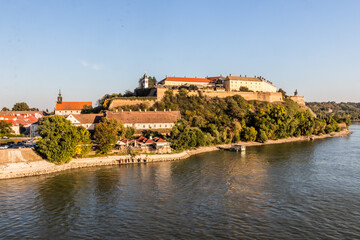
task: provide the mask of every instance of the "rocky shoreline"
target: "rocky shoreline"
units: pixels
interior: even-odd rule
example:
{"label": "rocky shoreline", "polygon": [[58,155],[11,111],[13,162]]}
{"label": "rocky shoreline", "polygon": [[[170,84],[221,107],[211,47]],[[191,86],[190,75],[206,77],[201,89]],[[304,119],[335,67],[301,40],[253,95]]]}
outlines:
{"label": "rocky shoreline", "polygon": [[[79,168],[110,165],[129,164],[149,163],[153,162],[172,161],[185,159],[193,155],[208,152],[219,150],[219,147],[230,147],[231,143],[227,145],[221,145],[217,146],[203,147],[192,150],[184,151],[180,153],[151,155],[143,154],[134,157],[129,155],[117,156],[111,156],[87,158],[74,159],[69,163],[61,165],[56,165],[45,160],[33,161],[25,161],[13,163],[9,163],[0,165],[0,179],[5,179],[23,177],[40,175],[59,172],[66,170]],[[333,137],[342,137],[350,135],[353,131],[346,130],[344,131],[318,136],[304,137],[295,137],[277,140],[270,140],[265,143],[251,142],[241,142],[238,144],[245,144],[247,147],[264,145],[275,144],[323,139]]]}

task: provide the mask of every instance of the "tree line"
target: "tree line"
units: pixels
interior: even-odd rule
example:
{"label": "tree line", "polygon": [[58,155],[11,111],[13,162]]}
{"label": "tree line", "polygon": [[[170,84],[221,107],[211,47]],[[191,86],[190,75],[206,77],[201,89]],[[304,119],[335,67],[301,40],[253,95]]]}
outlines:
{"label": "tree line", "polygon": [[252,141],[265,142],[270,139],[274,140],[283,138],[324,134],[339,131],[338,123],[334,118],[330,117],[322,119],[313,117],[310,112],[299,107],[296,103],[289,99],[285,99],[283,103],[275,103],[271,104],[263,102],[253,101],[247,101],[242,97],[238,95],[225,98],[212,98],[197,96],[188,96],[186,90],[182,90],[178,95],[174,96],[171,90],[167,91],[162,101],[157,103],[152,107],[160,110],[165,109],[180,110],[182,119],[176,123],[171,132],[169,139],[174,149],[181,150],[202,146],[226,143],[235,143],[241,141]]}
{"label": "tree line", "polygon": [[360,103],[348,102],[343,102],[339,103],[333,102],[308,102],[305,104],[311,108],[314,113],[316,113],[319,118],[323,118],[332,117],[337,120],[342,121],[342,119],[348,119],[347,121],[351,120],[352,121],[359,121],[360,119]]}

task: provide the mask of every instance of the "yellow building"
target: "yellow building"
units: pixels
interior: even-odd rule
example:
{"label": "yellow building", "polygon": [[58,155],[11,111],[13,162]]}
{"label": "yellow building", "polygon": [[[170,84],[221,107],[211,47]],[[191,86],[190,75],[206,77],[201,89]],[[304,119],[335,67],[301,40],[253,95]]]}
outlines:
{"label": "yellow building", "polygon": [[250,91],[259,92],[276,92],[277,90],[276,86],[274,85],[270,82],[261,77],[250,77],[234,76],[228,75],[224,81],[224,86],[226,91],[240,91],[240,87],[245,87],[249,89]]}

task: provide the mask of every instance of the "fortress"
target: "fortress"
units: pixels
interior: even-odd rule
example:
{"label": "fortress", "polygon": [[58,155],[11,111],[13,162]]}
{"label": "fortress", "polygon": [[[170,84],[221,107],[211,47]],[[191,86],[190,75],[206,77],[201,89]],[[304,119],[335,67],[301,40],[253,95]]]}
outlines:
{"label": "fortress", "polygon": [[[109,106],[109,110],[128,105],[148,104],[151,106],[157,101],[161,101],[163,98],[167,90],[171,89],[174,95],[179,94],[181,88],[188,88],[188,96],[200,96],[224,98],[239,95],[248,101],[260,101],[272,103],[279,102],[283,102],[283,98],[282,93],[276,91],[276,86],[262,77],[232,76],[230,75],[226,77],[220,76],[215,77],[199,78],[173,77],[167,77],[158,83],[158,85],[150,89],[148,96],[142,97],[113,98]],[[305,106],[304,96],[294,96],[289,98],[296,102],[301,106]],[[140,89],[147,85],[147,77],[145,73],[140,84]]]}

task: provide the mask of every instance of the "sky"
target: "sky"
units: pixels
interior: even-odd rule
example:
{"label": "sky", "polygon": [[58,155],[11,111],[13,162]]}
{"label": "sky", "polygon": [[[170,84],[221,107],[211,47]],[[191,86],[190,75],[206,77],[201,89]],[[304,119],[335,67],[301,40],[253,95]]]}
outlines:
{"label": "sky", "polygon": [[53,110],[59,89],[61,89],[64,101],[93,101],[94,105],[104,94],[121,93],[127,90],[132,90],[138,86],[138,80],[145,72],[161,81],[167,76],[207,77],[205,76],[232,75],[262,76],[284,90],[291,96],[296,88],[300,95],[305,96],[305,101],[345,101],[360,102],[360,7],[360,1],[356,0],[247,0],[206,0],[178,0],[132,0],[128,1],[116,0],[58,0],[0,0],[0,108],[5,107],[11,108],[16,102],[26,102],[31,107]]}

